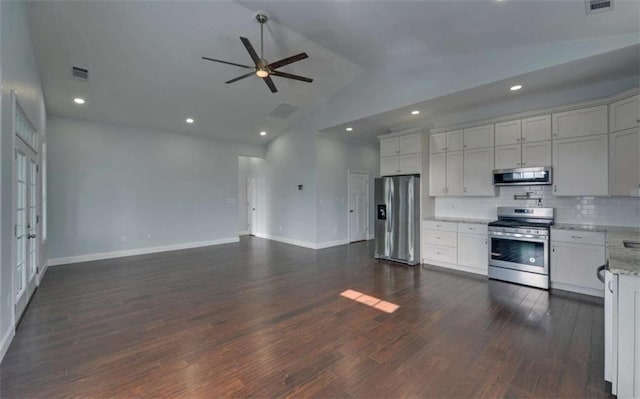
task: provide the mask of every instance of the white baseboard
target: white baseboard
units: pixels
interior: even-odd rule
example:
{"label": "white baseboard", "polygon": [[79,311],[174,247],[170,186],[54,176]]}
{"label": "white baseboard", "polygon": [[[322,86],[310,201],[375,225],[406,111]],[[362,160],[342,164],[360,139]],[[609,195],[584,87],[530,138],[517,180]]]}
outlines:
{"label": "white baseboard", "polygon": [[550,288],[555,289],[571,292],[587,295],[603,298],[604,296],[604,289],[596,289],[585,287],[577,286],[569,284],[560,283],[551,281]]}
{"label": "white baseboard", "polygon": [[46,263],[46,266],[55,266],[68,264],[85,262],[138,255],[172,251],[202,247],[239,242],[239,237],[231,237],[216,240],[195,242],[145,248],[107,252],[101,253],[89,254],[69,257],[49,259]]}
{"label": "white baseboard", "polygon": [[239,231],[238,235],[242,236],[243,235],[248,235],[251,233],[247,230],[242,230],[244,231]]}
{"label": "white baseboard", "polygon": [[0,341],[0,363],[1,363],[9,347],[12,340],[15,335],[15,330],[12,326],[11,328],[7,330],[7,331]]}
{"label": "white baseboard", "polygon": [[261,238],[267,239],[284,243],[302,247],[313,249],[317,249],[315,243],[291,239],[273,235],[261,233],[256,233],[255,236]]}
{"label": "white baseboard", "polygon": [[338,241],[333,241],[321,243],[316,244],[315,249],[321,249],[338,246],[342,245],[349,244],[349,240],[336,240]]}

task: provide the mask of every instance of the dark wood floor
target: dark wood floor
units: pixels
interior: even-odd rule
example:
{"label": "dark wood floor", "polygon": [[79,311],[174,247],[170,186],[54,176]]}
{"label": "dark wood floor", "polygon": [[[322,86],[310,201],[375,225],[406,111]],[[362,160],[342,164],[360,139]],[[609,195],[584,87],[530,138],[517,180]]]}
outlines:
{"label": "dark wood floor", "polygon": [[[16,336],[0,368],[0,398],[150,398],[183,397],[195,398],[236,397],[431,397],[435,398],[562,397],[606,397],[603,379],[603,308],[601,302],[584,297],[558,294],[429,267],[411,268],[373,260],[371,241],[316,251],[254,238],[243,238],[240,243],[220,246],[50,268],[18,328]],[[338,295],[349,288],[398,304],[400,308],[390,315]]]}

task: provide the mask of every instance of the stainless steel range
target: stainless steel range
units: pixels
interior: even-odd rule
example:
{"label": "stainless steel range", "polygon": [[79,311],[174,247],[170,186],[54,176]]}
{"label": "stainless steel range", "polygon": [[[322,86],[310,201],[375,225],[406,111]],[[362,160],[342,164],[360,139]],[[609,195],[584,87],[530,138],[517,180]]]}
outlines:
{"label": "stainless steel range", "polygon": [[550,227],[554,222],[554,208],[528,208],[498,207],[498,220],[490,223],[488,228],[490,241],[489,262],[489,278],[547,289],[549,288],[549,239]]}

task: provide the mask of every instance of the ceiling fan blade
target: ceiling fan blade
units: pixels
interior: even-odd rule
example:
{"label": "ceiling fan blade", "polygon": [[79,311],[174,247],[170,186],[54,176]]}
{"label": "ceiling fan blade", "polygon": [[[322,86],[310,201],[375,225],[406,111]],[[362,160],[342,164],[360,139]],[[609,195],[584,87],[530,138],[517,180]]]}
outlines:
{"label": "ceiling fan blade", "polygon": [[297,75],[287,73],[278,71],[272,71],[270,74],[274,76],[297,80],[310,83],[313,82],[313,79]]}
{"label": "ceiling fan blade", "polygon": [[240,37],[241,40],[248,52],[257,67],[260,63],[261,63],[261,61],[257,54],[255,50],[248,39],[243,37]]}
{"label": "ceiling fan blade", "polygon": [[275,85],[272,80],[268,75],[267,77],[263,78],[263,79],[271,91],[272,93],[276,93],[278,91]]}
{"label": "ceiling fan blade", "polygon": [[203,60],[207,60],[220,63],[236,66],[248,69],[253,69],[256,68],[252,66],[248,66],[230,62],[221,60],[214,59],[207,57],[202,57]]}
{"label": "ceiling fan blade", "polygon": [[269,69],[273,70],[292,63],[308,58],[308,55],[305,53],[301,53],[296,55],[295,55],[269,64]]}
{"label": "ceiling fan blade", "polygon": [[250,72],[246,74],[245,74],[230,80],[225,82],[227,84],[229,84],[246,78],[251,76],[255,74],[254,72]]}

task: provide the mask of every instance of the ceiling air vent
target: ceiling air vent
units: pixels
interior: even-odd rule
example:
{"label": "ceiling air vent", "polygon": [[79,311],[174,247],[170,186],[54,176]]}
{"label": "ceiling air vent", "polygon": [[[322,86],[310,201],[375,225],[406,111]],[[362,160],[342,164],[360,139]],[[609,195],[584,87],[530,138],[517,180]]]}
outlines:
{"label": "ceiling air vent", "polygon": [[613,0],[586,0],[586,13],[589,14],[613,10]]}
{"label": "ceiling air vent", "polygon": [[281,103],[269,114],[270,116],[282,119],[286,119],[298,109],[298,108],[292,105],[284,103]]}
{"label": "ceiling air vent", "polygon": [[71,72],[72,78],[84,81],[88,80],[88,70],[86,69],[75,66],[72,66],[72,68]]}

